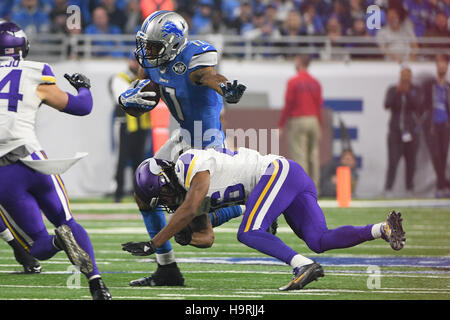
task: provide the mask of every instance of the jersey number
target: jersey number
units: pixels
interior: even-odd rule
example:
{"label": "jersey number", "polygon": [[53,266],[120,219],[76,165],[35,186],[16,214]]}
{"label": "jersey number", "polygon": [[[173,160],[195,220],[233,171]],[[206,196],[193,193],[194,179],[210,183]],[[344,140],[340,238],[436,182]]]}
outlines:
{"label": "jersey number", "polygon": [[[184,121],[184,115],[182,111],[181,106],[176,96],[176,89],[171,87],[163,87],[163,91],[164,91],[168,94],[170,101],[167,101],[167,99],[163,99],[167,106],[172,106],[175,110],[177,118],[181,121]],[[168,98],[166,97],[168,96],[164,95],[162,96]]]}
{"label": "jersey number", "polygon": [[[0,82],[0,100],[4,99],[8,99],[8,111],[17,112],[18,101],[22,101],[23,95],[19,93],[20,81],[22,70],[14,69],[7,74]],[[9,82],[9,92],[2,92],[4,88]]]}
{"label": "jersey number", "polygon": [[211,196],[211,207],[214,208],[220,207],[226,204],[233,203],[237,203],[245,199],[245,192],[243,184],[238,184],[227,187],[224,191],[224,193],[222,196],[219,191],[214,192]]}

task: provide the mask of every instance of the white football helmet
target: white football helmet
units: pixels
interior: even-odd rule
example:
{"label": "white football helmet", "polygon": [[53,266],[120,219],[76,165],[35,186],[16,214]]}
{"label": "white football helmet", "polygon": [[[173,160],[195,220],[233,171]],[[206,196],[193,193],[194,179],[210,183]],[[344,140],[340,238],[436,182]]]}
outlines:
{"label": "white football helmet", "polygon": [[161,10],[153,13],[146,18],[136,36],[136,45],[135,56],[140,65],[144,68],[158,67],[173,60],[183,49],[187,45],[188,29],[188,24],[182,16],[172,11]]}

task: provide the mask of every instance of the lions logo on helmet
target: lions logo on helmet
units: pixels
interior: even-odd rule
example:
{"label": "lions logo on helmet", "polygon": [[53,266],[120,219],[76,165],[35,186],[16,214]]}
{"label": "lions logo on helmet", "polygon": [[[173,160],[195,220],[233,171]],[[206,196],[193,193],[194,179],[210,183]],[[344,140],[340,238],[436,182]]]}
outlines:
{"label": "lions logo on helmet", "polygon": [[183,32],[179,29],[177,27],[173,22],[169,21],[165,23],[162,29],[163,37],[165,37],[170,34],[174,34],[177,38],[179,38],[183,37]]}

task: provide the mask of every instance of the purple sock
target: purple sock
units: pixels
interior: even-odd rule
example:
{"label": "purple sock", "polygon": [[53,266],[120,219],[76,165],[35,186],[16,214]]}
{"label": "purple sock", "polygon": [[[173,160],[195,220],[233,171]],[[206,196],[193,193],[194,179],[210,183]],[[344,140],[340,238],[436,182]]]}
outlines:
{"label": "purple sock", "polygon": [[99,272],[95,261],[95,257],[93,248],[89,237],[87,233],[84,228],[80,225],[73,219],[71,219],[66,223],[71,229],[75,239],[81,248],[86,251],[86,252],[90,257],[93,263],[94,268],[93,272],[85,276],[89,278],[95,275],[99,275]]}

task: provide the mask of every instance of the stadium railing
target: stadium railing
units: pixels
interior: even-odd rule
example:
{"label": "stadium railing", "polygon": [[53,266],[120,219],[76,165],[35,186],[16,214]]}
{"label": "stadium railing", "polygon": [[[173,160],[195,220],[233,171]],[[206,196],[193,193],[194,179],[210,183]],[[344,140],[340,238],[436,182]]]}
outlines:
{"label": "stadium railing", "polygon": [[[380,49],[375,37],[362,37],[344,36],[332,41],[328,36],[294,36],[272,37],[249,37],[230,35],[211,34],[199,36],[191,40],[200,39],[212,43],[224,57],[243,59],[252,59],[256,57],[264,59],[274,59],[299,54],[310,54],[322,60],[384,59],[384,54]],[[31,48],[30,57],[36,60],[47,61],[60,61],[69,59],[84,58],[88,59],[109,57],[116,58],[122,58],[128,56],[135,48],[135,35],[92,35],[84,34],[76,35],[54,34],[38,34],[30,38]],[[419,60],[424,60],[438,53],[450,54],[450,38],[442,37],[422,37],[417,40],[418,47],[415,53]]]}

